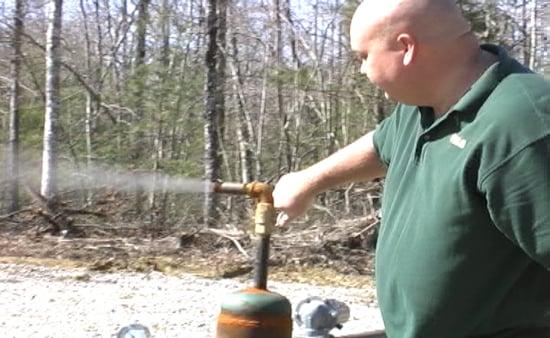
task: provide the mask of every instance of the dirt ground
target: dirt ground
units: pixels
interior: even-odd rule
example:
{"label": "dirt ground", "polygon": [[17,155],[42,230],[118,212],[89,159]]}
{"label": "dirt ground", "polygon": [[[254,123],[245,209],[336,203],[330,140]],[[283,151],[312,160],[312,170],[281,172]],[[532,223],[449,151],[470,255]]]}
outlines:
{"label": "dirt ground", "polygon": [[[157,271],[170,275],[190,273],[205,277],[218,278],[235,278],[243,280],[252,279],[253,259],[255,253],[255,241],[246,236],[233,237],[206,231],[168,234],[154,238],[140,231],[128,232],[124,234],[103,232],[89,235],[81,238],[68,238],[41,233],[36,225],[29,226],[0,223],[0,262],[5,263],[35,264],[53,266],[76,267],[84,267],[92,271],[112,272],[117,271],[136,271],[140,272]],[[355,287],[373,287],[373,251],[365,247],[364,230],[368,220],[360,220],[352,223],[346,222],[337,226],[317,226],[300,232],[273,235],[271,241],[271,252],[269,280]]]}

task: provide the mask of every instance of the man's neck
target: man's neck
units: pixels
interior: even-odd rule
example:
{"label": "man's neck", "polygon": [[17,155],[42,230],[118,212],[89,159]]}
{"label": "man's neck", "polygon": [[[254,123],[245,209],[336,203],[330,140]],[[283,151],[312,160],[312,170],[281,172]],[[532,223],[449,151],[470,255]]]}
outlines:
{"label": "man's neck", "polygon": [[460,100],[460,99],[492,64],[498,60],[497,56],[489,52],[478,48],[471,56],[467,58],[458,66],[454,67],[454,72],[450,73],[446,80],[440,88],[438,95],[441,99],[433,106],[435,117],[438,118],[446,114],[450,108]]}

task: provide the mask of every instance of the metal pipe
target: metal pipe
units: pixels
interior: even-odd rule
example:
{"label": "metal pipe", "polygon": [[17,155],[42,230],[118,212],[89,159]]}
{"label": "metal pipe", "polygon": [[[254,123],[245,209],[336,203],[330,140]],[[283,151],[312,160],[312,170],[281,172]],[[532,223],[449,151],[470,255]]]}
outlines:
{"label": "metal pipe", "polygon": [[247,194],[246,186],[247,185],[243,183],[225,182],[215,182],[213,191],[216,193],[221,193],[234,194],[243,195]]}
{"label": "metal pipe", "polygon": [[268,259],[269,257],[270,235],[266,235],[264,236],[260,236],[258,246],[255,264],[254,286],[259,289],[267,290]]}
{"label": "metal pipe", "polygon": [[249,183],[219,182],[214,183],[214,187],[213,191],[217,193],[222,193],[246,195],[256,200],[255,217],[254,215],[255,223],[254,233],[259,236],[255,264],[255,272],[254,279],[255,287],[263,290],[267,290],[267,282],[270,236],[274,228],[276,217],[276,212],[273,203],[273,186],[269,184],[257,181]]}
{"label": "metal pipe", "polygon": [[257,202],[262,203],[268,203],[273,204],[273,199],[272,194],[273,190],[273,186],[267,183],[259,182],[255,181],[250,183],[228,182],[214,182],[213,192],[218,193],[223,193],[232,194],[247,195],[252,198],[256,199]]}
{"label": "metal pipe", "polygon": [[329,338],[387,338],[387,337],[384,330],[376,330],[378,331],[373,331],[364,333],[360,333],[356,334],[341,336],[334,336],[330,335]]}

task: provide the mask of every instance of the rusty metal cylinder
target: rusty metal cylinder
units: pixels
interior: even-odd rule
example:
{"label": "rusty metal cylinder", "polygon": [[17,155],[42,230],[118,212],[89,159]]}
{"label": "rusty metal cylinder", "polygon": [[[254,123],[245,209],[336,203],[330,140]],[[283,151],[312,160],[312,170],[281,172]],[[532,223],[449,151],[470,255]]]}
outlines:
{"label": "rusty metal cylinder", "polygon": [[292,338],[292,316],[291,305],[288,299],[279,294],[265,290],[256,288],[250,288],[229,295],[223,302],[217,324],[217,333],[216,338]]}

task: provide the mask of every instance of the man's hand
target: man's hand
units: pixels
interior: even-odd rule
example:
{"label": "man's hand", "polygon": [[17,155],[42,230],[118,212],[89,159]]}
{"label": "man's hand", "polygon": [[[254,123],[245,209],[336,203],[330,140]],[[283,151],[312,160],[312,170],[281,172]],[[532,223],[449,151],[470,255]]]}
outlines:
{"label": "man's hand", "polygon": [[291,220],[304,214],[311,206],[316,195],[337,186],[356,181],[366,181],[385,176],[386,167],[379,159],[373,143],[374,132],[370,132],[351,144],[341,149],[327,158],[303,170],[285,175],[279,181],[275,187],[273,194],[275,207],[281,211],[277,221],[278,226],[286,225]]}
{"label": "man's hand", "polygon": [[316,193],[310,181],[311,177],[303,171],[298,171],[282,176],[276,185],[273,194],[275,208],[281,211],[277,219],[277,226],[283,226],[289,223],[291,220],[303,215],[311,206],[315,197]]}

